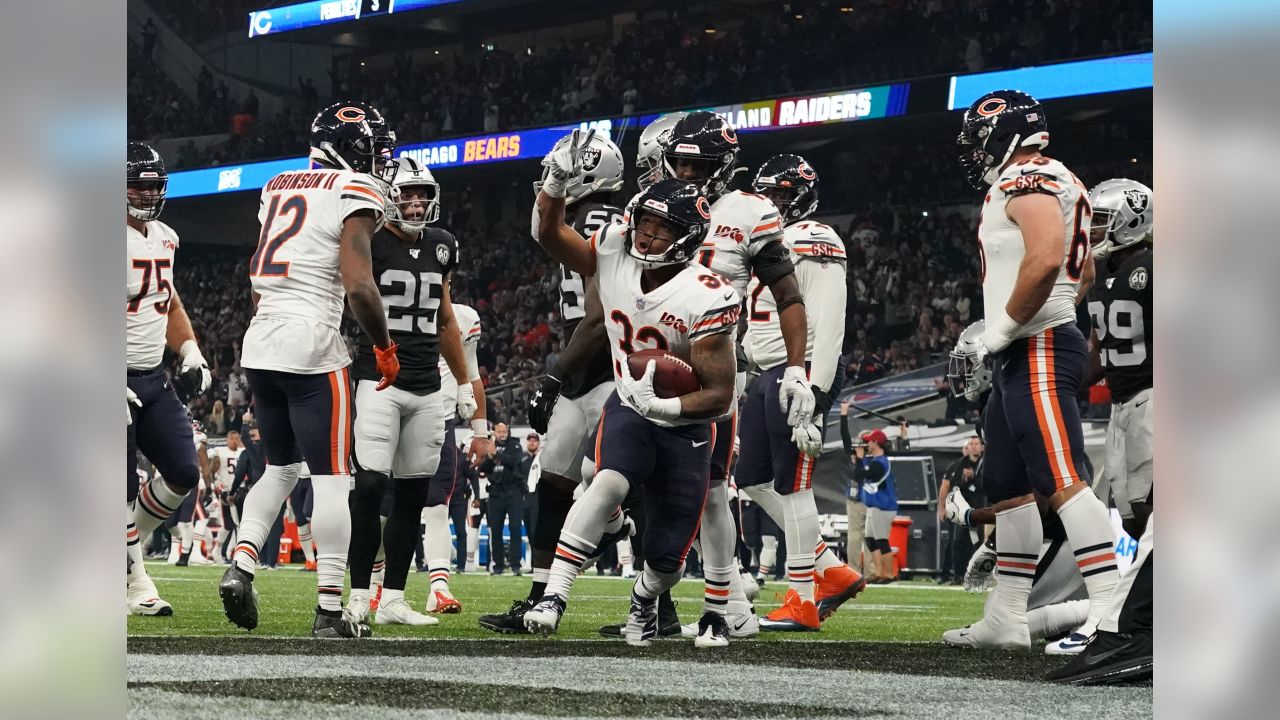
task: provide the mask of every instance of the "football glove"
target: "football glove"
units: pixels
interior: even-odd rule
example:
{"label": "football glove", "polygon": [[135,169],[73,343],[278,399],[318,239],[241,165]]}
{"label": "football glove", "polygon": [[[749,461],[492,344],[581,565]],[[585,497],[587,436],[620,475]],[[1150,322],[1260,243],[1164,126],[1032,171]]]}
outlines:
{"label": "football glove", "polygon": [[400,365],[397,354],[398,345],[393,342],[386,348],[379,348],[374,345],[376,368],[382,377],[375,389],[380,392],[391,386],[398,376]]}
{"label": "football glove", "polygon": [[800,366],[789,366],[785,370],[780,382],[779,399],[782,411],[787,413],[789,426],[794,428],[809,424],[812,420],[815,407],[815,398],[809,384],[807,374],[804,368]]}
{"label": "football glove", "polygon": [[175,382],[188,398],[193,398],[205,392],[211,384],[211,374],[206,360],[202,354],[195,340],[186,340],[180,347],[178,352],[181,360],[180,369]]}
{"label": "football glove", "polygon": [[959,488],[952,488],[945,500],[945,504],[946,518],[955,524],[966,527],[970,527],[970,517],[972,512],[972,508],[961,492]]}
{"label": "football glove", "polygon": [[791,433],[791,438],[801,453],[810,457],[818,457],[821,453],[823,444],[821,431],[814,423],[804,425],[792,428]]}
{"label": "football glove", "polygon": [[995,586],[994,570],[996,565],[996,551],[984,542],[973,554],[967,567],[963,582],[964,589],[969,592],[982,592],[990,589]]}
{"label": "football glove", "polygon": [[474,388],[470,381],[458,385],[456,398],[457,402],[457,414],[464,419],[469,420],[475,415],[478,409]]}
{"label": "football glove", "polygon": [[531,428],[540,434],[546,434],[551,414],[560,392],[561,382],[551,374],[545,374],[539,380],[534,393],[529,400],[528,418]]}
{"label": "football glove", "polygon": [[570,144],[554,149],[543,158],[542,164],[549,169],[547,176],[541,187],[541,191],[554,198],[564,198],[568,181],[582,173],[583,152],[588,146],[595,133],[594,129],[586,130],[576,129],[572,131]]}
{"label": "football glove", "polygon": [[131,389],[126,386],[127,396],[127,401],[126,405],[127,415],[127,425],[132,425],[132,414],[134,407],[141,409],[142,404],[136,393]]}
{"label": "football glove", "polygon": [[815,399],[814,422],[821,427],[825,422],[825,417],[832,407],[834,398],[827,392],[823,390],[817,385],[812,385],[811,390]]}
{"label": "football glove", "polygon": [[656,369],[656,363],[650,359],[643,375],[639,378],[630,377],[629,372],[623,375],[618,392],[628,399],[629,403],[639,414],[647,419],[668,421],[680,418],[681,406],[679,398],[658,398],[653,386],[653,380]]}

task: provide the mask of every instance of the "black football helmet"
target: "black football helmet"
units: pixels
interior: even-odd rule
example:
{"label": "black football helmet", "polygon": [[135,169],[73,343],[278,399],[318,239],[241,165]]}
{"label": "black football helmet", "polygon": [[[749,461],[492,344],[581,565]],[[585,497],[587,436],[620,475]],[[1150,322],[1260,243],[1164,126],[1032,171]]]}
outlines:
{"label": "black football helmet", "polygon": [[342,101],[331,105],[318,113],[312,123],[310,134],[310,159],[326,167],[371,174],[390,182],[388,167],[396,146],[396,137],[379,111],[367,103],[352,101]]}
{"label": "black football helmet", "polygon": [[[691,262],[709,232],[710,202],[699,186],[690,182],[668,178],[655,183],[635,197],[629,205],[629,223],[624,245],[625,251],[647,269]],[[646,214],[652,214],[661,218],[675,229],[676,239],[660,254],[655,255],[641,252],[635,247],[633,240],[639,226],[641,217]]]}
{"label": "black football helmet", "polygon": [[785,224],[790,224],[803,219],[815,211],[818,205],[818,178],[815,171],[804,158],[793,154],[781,154],[771,158],[761,165],[753,182],[754,191],[769,198],[779,209]]}
{"label": "black football helmet", "polygon": [[134,189],[145,193],[138,206],[126,198],[128,212],[131,217],[143,221],[156,220],[160,215],[166,199],[168,175],[162,159],[156,150],[143,142],[129,141],[128,146],[126,164],[127,170],[127,188]]}
{"label": "black football helmet", "polygon": [[1033,97],[1018,90],[998,90],[983,95],[966,110],[957,143],[965,149],[959,160],[969,182],[975,189],[981,189],[994,183],[1013,152],[1020,147],[1045,148],[1049,142],[1047,119],[1040,103]]}
{"label": "black football helmet", "polygon": [[736,130],[720,115],[707,111],[696,111],[689,113],[677,122],[663,144],[663,172],[665,177],[679,179],[676,170],[678,162],[682,159],[690,159],[701,165],[700,177],[695,181],[702,186],[703,192],[710,197],[717,197],[722,194],[735,173],[739,148]]}

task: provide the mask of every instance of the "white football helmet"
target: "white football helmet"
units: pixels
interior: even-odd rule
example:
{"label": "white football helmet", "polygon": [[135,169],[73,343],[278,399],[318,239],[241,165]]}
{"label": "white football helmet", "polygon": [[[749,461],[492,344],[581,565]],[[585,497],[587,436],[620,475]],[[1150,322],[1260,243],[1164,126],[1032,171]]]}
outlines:
{"label": "white football helmet", "polygon": [[1112,252],[1149,239],[1153,233],[1153,191],[1142,183],[1127,179],[1110,179],[1097,184],[1088,194],[1093,210],[1091,237],[1092,252],[1096,260],[1104,259]]}
{"label": "white football helmet", "polygon": [[985,330],[985,320],[979,320],[966,328],[960,335],[950,355],[946,377],[949,389],[953,396],[960,397],[976,402],[991,385],[991,371],[985,364],[978,362],[978,352],[981,346],[980,339]]}
{"label": "white football helmet", "polygon": [[[440,188],[429,169],[410,156],[401,156],[392,161],[395,166],[387,201],[386,214],[388,222],[409,233],[420,233],[427,225],[438,220],[440,212]],[[404,188],[419,187],[427,189],[427,198],[424,203],[425,211],[422,219],[411,221],[405,218],[402,206],[406,206],[412,202],[423,202],[402,199]]]}
{"label": "white football helmet", "polygon": [[663,115],[649,124],[641,133],[636,162],[636,166],[642,171],[637,181],[641,191],[663,178],[662,166],[663,162],[663,146],[675,126],[688,112],[675,112]]}
{"label": "white football helmet", "polygon": [[[624,160],[621,150],[605,135],[597,129],[582,151],[582,170],[579,175],[568,180],[566,187],[565,201],[567,206],[596,192],[615,192],[623,187]],[[542,179],[534,183],[535,194],[539,192],[552,168],[544,163]],[[573,132],[561,138],[550,152],[554,153],[572,141]]]}

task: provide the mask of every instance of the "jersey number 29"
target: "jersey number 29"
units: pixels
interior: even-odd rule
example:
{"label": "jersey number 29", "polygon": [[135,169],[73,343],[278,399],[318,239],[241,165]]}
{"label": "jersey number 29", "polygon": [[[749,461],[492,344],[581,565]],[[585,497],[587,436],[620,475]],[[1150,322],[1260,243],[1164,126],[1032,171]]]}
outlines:
{"label": "jersey number 29", "polygon": [[1147,358],[1143,309],[1140,304],[1132,300],[1113,300],[1107,308],[1101,302],[1091,301],[1088,306],[1100,341],[1109,335],[1118,340],[1128,340],[1130,346],[1128,350],[1113,348],[1100,348],[1100,359],[1104,367],[1128,367],[1141,365]]}
{"label": "jersey number 29", "polygon": [[[437,334],[437,312],[443,295],[442,286],[443,277],[440,273],[424,272],[416,276],[409,271],[398,269],[387,269],[382,273],[379,283],[384,288],[400,286],[403,290],[395,294],[384,292],[382,297],[387,316],[388,331],[413,332],[415,328],[419,331],[430,334]],[[415,306],[425,311],[415,317],[405,313]]]}

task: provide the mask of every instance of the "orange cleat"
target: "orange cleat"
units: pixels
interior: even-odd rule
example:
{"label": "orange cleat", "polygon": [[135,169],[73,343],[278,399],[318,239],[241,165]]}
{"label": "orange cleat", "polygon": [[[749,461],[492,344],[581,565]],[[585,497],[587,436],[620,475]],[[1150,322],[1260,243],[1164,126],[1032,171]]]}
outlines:
{"label": "orange cleat", "polygon": [[427,613],[454,614],[462,613],[462,606],[460,602],[447,591],[437,590],[433,590],[428,598],[427,605]]}
{"label": "orange cleat", "polygon": [[759,622],[761,631],[818,631],[821,624],[817,607],[814,602],[802,600],[794,589],[788,589],[782,606],[773,611]]}
{"label": "orange cleat", "polygon": [[317,572],[317,564],[315,560],[305,561],[303,571],[308,572]]}
{"label": "orange cleat", "polygon": [[844,603],[856,597],[866,586],[866,579],[847,565],[840,565],[828,569],[822,576],[815,575],[816,586],[815,597],[820,619],[825,622]]}

